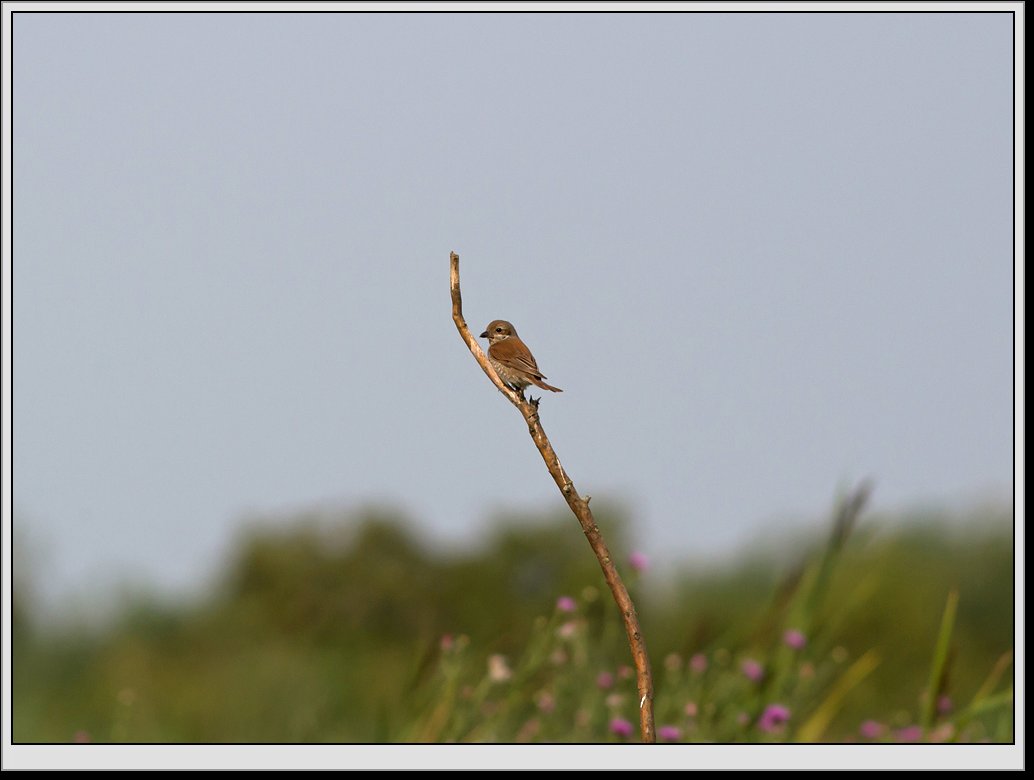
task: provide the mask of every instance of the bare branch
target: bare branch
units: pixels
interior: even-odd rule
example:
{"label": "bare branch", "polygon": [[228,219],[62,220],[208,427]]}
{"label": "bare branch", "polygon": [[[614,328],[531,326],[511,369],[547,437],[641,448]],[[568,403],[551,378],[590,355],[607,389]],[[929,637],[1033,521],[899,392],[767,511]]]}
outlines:
{"label": "bare branch", "polygon": [[622,616],[636,672],[640,706],[640,722],[641,738],[644,743],[654,743],[656,739],[653,711],[653,685],[651,668],[637,613],[589,507],[590,496],[581,497],[563,468],[540,422],[537,402],[527,401],[501,381],[463,319],[459,277],[459,257],[454,251],[450,256],[450,283],[453,319],[461,336],[477,362],[496,386],[521,413],[528,425],[530,434],[544,461],[547,468],[581,527],[600,564],[604,577]]}
{"label": "bare branch", "polygon": [[450,287],[452,302],[452,313],[454,322],[461,335],[477,362],[495,385],[516,407],[521,408],[522,404],[521,396],[502,382],[475,338],[470,331],[462,315],[462,303],[459,280],[459,256],[453,252],[450,256]]}

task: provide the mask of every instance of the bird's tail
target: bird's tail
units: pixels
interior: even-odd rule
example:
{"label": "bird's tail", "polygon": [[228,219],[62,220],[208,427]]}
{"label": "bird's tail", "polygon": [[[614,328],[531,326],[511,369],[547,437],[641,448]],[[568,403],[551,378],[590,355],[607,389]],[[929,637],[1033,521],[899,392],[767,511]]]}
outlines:
{"label": "bird's tail", "polygon": [[546,390],[554,392],[563,392],[563,390],[559,388],[550,385],[544,382],[537,378],[532,377],[531,380],[535,385]]}

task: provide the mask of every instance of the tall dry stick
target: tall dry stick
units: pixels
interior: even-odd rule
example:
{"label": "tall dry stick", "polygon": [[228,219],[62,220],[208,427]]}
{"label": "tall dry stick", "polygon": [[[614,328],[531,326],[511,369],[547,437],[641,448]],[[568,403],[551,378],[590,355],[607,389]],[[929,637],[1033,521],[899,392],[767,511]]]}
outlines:
{"label": "tall dry stick", "polygon": [[528,425],[530,434],[544,461],[547,468],[579,523],[597,558],[614,599],[621,613],[636,670],[639,697],[641,738],[644,743],[654,743],[656,739],[653,712],[653,688],[651,668],[636,609],[620,576],[589,507],[590,496],[581,497],[563,468],[540,422],[537,402],[531,402],[504,384],[495,371],[469,329],[463,317],[459,277],[459,256],[453,251],[450,256],[450,282],[453,319],[460,334],[477,362],[495,385],[521,413]]}

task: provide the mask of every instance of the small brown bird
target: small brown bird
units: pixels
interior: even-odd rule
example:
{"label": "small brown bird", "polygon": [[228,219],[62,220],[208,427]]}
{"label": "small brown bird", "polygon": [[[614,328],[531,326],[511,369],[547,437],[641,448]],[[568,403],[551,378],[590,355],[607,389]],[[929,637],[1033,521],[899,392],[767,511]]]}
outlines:
{"label": "small brown bird", "polygon": [[554,387],[542,381],[546,378],[538,368],[532,353],[518,336],[513,325],[505,320],[493,320],[479,337],[488,339],[489,345],[487,352],[489,360],[502,381],[511,386],[523,395],[524,388],[531,384],[553,392],[563,392],[560,388]]}

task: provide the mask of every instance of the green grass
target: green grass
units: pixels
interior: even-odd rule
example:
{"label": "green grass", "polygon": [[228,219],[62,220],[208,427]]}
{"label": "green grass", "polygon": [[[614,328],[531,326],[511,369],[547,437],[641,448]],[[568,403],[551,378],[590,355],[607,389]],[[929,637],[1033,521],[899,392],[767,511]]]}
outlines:
{"label": "green grass", "polygon": [[[217,588],[192,603],[166,604],[147,599],[123,607],[115,621],[97,628],[35,625],[32,607],[16,588],[13,645],[14,742],[618,742],[638,740],[638,701],[624,631],[591,552],[570,516],[507,518],[480,548],[463,553],[430,552],[398,518],[377,512],[324,523],[301,519],[275,530],[258,528],[241,541]],[[1013,554],[1010,529],[998,512],[975,516],[970,523],[868,521],[812,539],[791,539],[719,567],[690,562],[661,571],[624,572],[641,616],[655,677],[655,713],[660,738],[695,742],[1012,741]],[[602,505],[597,516],[615,556],[627,561],[629,528],[624,512]],[[556,606],[561,595],[572,599],[572,612]]]}

